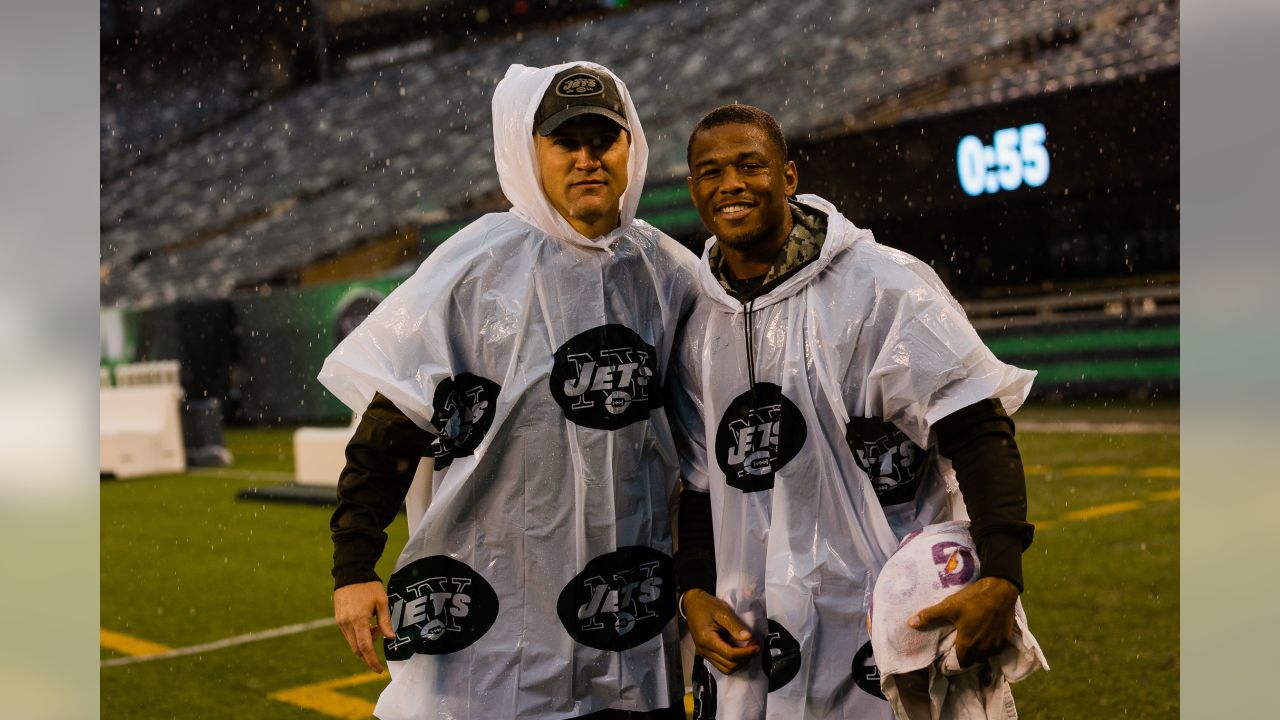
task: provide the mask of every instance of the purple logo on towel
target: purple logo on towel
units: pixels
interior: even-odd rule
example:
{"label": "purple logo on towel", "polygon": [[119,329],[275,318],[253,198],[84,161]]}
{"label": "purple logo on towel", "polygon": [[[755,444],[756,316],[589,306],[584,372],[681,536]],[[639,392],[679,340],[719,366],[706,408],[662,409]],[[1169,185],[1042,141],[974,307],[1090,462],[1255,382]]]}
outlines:
{"label": "purple logo on towel", "polygon": [[943,588],[963,586],[969,584],[975,576],[977,565],[971,549],[959,543],[946,541],[937,543],[932,546],[932,554],[935,564],[943,568],[937,573]]}

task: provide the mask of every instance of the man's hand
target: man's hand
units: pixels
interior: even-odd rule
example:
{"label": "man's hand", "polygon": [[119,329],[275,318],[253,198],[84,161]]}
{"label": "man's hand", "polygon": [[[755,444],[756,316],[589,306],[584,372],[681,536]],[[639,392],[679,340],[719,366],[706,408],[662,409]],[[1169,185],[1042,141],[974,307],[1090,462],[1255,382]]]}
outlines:
{"label": "man's hand", "polygon": [[[375,581],[343,586],[334,592],[335,618],[353,653],[361,658],[368,667],[379,673],[383,672],[383,666],[376,651],[373,638],[378,631],[387,639],[396,637],[391,627],[387,596],[381,582]],[[376,624],[371,624],[376,617]]]}
{"label": "man's hand", "polygon": [[746,664],[750,657],[761,649],[759,644],[754,641],[750,631],[726,603],[702,590],[696,589],[684,593],[683,610],[698,653],[724,674],[731,674]]}
{"label": "man's hand", "polygon": [[985,661],[1002,650],[1012,637],[1014,622],[1014,610],[1018,595],[1016,585],[1002,578],[989,577],[982,578],[934,605],[920,611],[907,622],[910,627],[920,629],[935,623],[947,623],[957,628],[956,645],[957,659],[961,667]]}

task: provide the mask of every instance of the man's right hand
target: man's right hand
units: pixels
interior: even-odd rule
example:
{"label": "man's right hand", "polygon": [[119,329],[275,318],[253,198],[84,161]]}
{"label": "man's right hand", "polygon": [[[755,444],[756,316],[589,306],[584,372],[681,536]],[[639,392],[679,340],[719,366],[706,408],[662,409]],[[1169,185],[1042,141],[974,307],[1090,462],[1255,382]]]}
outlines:
{"label": "man's right hand", "polygon": [[722,673],[731,674],[745,665],[752,655],[760,651],[761,647],[753,639],[750,631],[727,603],[700,589],[692,589],[683,595],[683,611],[698,653]]}
{"label": "man's right hand", "polygon": [[361,658],[369,668],[379,673],[384,670],[375,648],[374,634],[380,632],[387,640],[395,637],[391,625],[387,594],[380,581],[373,581],[348,585],[338,588],[334,594],[335,619],[353,653]]}

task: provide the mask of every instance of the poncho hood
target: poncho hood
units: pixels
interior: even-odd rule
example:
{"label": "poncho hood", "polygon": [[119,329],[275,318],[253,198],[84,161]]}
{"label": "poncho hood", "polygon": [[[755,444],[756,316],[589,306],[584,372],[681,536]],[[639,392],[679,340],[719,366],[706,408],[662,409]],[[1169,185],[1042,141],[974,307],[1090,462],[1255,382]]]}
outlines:
{"label": "poncho hood", "polygon": [[[799,292],[830,264],[832,260],[842,252],[858,243],[875,243],[874,237],[869,230],[856,227],[829,202],[819,196],[811,194],[803,194],[795,197],[796,202],[818,211],[828,217],[826,236],[819,256],[781,284],[752,301],[753,308],[761,309],[781,301]],[[706,241],[699,269],[698,280],[702,293],[725,311],[734,313],[742,311],[743,303],[730,296],[711,271],[709,257],[711,249],[718,240],[713,236]]]}
{"label": "poncho hood", "polygon": [[[550,236],[583,247],[607,248],[632,225],[643,189],[648,155],[647,143],[634,105],[625,83],[605,67],[588,61],[575,61],[542,68],[513,64],[496,88],[493,101],[493,124],[495,156],[501,187],[516,216]],[[628,185],[620,200],[620,223],[617,229],[597,238],[586,238],[555,210],[542,189],[533,136],[533,120],[543,96],[556,73],[574,66],[586,66],[609,75],[615,81],[624,104],[630,132],[630,151],[628,163]]]}

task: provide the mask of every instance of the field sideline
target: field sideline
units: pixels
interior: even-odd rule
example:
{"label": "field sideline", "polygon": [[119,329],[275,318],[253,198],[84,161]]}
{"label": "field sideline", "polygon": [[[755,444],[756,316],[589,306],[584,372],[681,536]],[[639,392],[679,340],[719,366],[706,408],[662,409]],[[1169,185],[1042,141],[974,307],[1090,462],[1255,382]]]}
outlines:
{"label": "field sideline", "polygon": [[[369,673],[351,654],[331,621],[327,508],[235,500],[237,490],[287,481],[292,471],[291,429],[228,430],[226,442],[237,460],[234,468],[128,481],[104,481],[101,486],[101,716],[105,718],[300,718],[366,718],[386,678]],[[1177,718],[1179,713],[1179,441],[1176,406],[1117,405],[1080,408],[1030,407],[1019,415],[1019,440],[1028,472],[1031,518],[1037,525],[1036,541],[1026,555],[1024,606],[1053,669],[1014,687],[1022,718]],[[406,539],[402,520],[391,527],[388,547],[398,549]],[[395,558],[391,551],[378,568],[385,579]]]}

